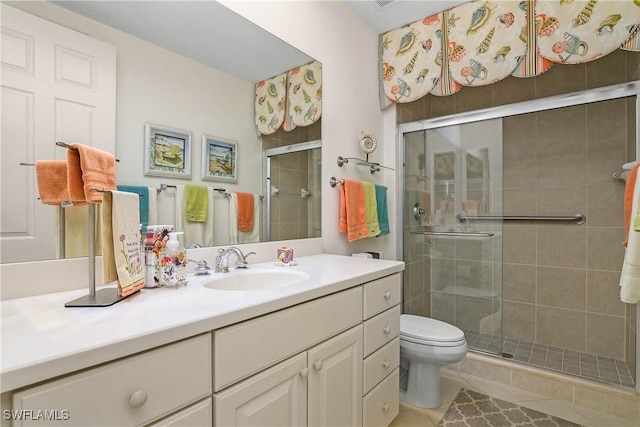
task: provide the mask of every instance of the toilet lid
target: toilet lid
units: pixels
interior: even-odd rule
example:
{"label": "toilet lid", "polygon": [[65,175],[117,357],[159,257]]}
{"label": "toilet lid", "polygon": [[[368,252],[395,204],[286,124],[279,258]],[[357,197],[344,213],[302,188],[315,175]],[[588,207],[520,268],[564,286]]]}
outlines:
{"label": "toilet lid", "polygon": [[446,346],[457,345],[465,340],[463,331],[453,325],[434,319],[421,316],[402,314],[400,321],[400,333],[401,337],[412,342]]}

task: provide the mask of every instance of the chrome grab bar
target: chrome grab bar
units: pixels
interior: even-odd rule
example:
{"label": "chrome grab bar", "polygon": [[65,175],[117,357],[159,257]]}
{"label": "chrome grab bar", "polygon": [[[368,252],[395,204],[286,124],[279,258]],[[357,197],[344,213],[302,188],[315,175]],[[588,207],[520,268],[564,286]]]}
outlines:
{"label": "chrome grab bar", "polygon": [[502,221],[500,220],[511,221],[513,220],[518,221],[567,221],[574,222],[578,224],[584,224],[586,220],[586,216],[583,214],[578,214],[571,216],[483,216],[469,216],[458,214],[457,219],[461,222],[465,222],[471,220],[495,220]]}
{"label": "chrome grab bar", "polygon": [[457,232],[453,231],[445,232],[423,231],[410,231],[410,234],[418,234],[436,236],[462,237],[493,237],[495,233],[485,232]]}

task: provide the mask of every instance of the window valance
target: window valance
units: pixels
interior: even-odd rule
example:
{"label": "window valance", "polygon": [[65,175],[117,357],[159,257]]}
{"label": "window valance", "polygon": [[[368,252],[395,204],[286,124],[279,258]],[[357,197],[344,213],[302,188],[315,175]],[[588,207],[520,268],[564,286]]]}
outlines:
{"label": "window valance", "polygon": [[640,0],[557,0],[489,1],[483,0],[469,2],[380,35],[380,58],[381,106],[385,108],[395,102],[404,103],[413,101],[430,93],[439,96],[451,95],[464,86],[479,86],[491,84],[512,75],[518,77],[533,77],[549,69],[554,63],[575,64],[595,60],[619,48],[640,52],[637,30],[640,23]]}
{"label": "window valance", "polygon": [[266,135],[274,133],[281,127],[286,131],[290,131],[299,126],[307,126],[316,122],[321,116],[322,82],[321,62],[315,61],[256,84],[255,93],[255,122],[258,133]]}

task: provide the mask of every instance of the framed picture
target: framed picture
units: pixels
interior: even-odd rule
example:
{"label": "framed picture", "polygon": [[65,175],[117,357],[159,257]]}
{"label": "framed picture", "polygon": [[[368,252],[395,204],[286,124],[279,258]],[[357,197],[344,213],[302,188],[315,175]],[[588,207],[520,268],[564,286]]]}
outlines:
{"label": "framed picture", "polygon": [[237,182],[237,142],[217,137],[206,135],[202,135],[202,179],[212,181]]}
{"label": "framed picture", "polygon": [[145,126],[145,157],[144,174],[148,176],[158,176],[191,179],[191,144],[192,134],[191,132],[155,124],[147,123]]}

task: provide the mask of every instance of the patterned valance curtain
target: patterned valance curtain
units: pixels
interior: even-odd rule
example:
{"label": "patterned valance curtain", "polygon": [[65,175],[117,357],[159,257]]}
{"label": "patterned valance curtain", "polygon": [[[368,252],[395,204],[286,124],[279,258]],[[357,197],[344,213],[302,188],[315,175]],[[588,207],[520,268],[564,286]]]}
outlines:
{"label": "patterned valance curtain", "polygon": [[321,117],[322,81],[321,62],[315,61],[256,84],[255,93],[255,121],[258,134],[270,135],[282,127],[286,131],[290,131],[299,126],[303,127],[313,124]]}
{"label": "patterned valance curtain", "polygon": [[518,77],[530,77],[538,75],[547,70],[554,64],[575,64],[595,60],[619,48],[640,52],[637,30],[640,23],[640,0],[555,0],[491,1],[481,0],[463,4],[449,10],[380,35],[380,59],[381,105],[383,109],[395,102],[404,103],[413,101],[429,93],[439,96],[451,95],[464,86],[479,86],[491,84],[512,75]]}

